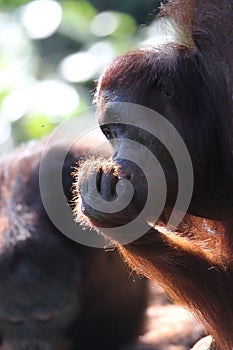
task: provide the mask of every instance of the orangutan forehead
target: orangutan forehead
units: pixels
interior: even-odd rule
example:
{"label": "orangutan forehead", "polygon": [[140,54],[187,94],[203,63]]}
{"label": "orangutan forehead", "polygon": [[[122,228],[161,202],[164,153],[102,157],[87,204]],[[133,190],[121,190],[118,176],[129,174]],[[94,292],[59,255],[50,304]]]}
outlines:
{"label": "orangutan forehead", "polygon": [[122,56],[115,59],[106,69],[101,76],[98,82],[94,99],[94,103],[99,107],[100,104],[110,102],[134,102],[134,100],[139,98],[147,89],[157,85],[161,80],[167,80],[175,70],[180,61],[182,61],[191,56],[194,53],[182,45],[169,44],[158,48],[148,47]]}

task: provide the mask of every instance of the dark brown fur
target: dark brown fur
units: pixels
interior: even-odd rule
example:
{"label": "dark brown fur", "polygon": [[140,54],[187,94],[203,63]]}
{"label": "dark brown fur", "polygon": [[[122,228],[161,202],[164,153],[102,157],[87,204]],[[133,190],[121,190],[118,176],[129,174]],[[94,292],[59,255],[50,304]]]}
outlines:
{"label": "dark brown fur", "polygon": [[[69,239],[54,226],[46,212],[42,203],[39,182],[39,166],[44,147],[44,142],[31,142],[0,159],[0,350],[36,350],[116,349],[137,339],[138,335],[143,333],[144,315],[147,299],[147,286],[144,278],[133,277],[118,256],[117,252],[83,246]],[[63,168],[63,184],[66,197],[70,199],[72,180],[71,173],[76,163],[91,147],[95,142],[93,138],[80,143],[67,155]],[[56,169],[63,165],[62,148],[57,146],[50,150],[45,175],[52,179],[47,190],[47,196],[55,210],[59,210],[56,185],[53,180]]]}

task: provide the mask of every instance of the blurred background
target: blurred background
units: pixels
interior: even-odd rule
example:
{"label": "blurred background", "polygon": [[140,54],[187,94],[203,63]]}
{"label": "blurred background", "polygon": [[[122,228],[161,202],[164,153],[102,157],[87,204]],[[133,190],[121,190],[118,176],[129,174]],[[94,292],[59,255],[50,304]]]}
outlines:
{"label": "blurred background", "polygon": [[14,0],[0,0],[0,153],[4,153],[19,144],[30,139],[40,138],[51,132],[62,121],[84,111],[91,105],[95,81],[107,63],[115,57],[135,48],[139,43],[150,38],[150,24],[155,16],[159,5],[159,1],[153,0],[126,0],[122,1],[110,0],[65,0],[61,1],[49,0],[36,0],[32,1]]}

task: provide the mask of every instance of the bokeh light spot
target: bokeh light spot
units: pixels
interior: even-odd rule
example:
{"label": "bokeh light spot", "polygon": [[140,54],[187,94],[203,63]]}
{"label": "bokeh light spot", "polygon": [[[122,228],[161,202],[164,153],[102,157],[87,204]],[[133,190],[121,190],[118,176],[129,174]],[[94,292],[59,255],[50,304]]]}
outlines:
{"label": "bokeh light spot", "polygon": [[83,82],[92,79],[95,75],[97,71],[98,67],[96,59],[94,55],[88,52],[81,52],[79,53],[73,54],[68,56],[61,62],[60,67],[60,72],[64,79],[65,79],[70,82]]}
{"label": "bokeh light spot", "polygon": [[35,112],[35,111],[49,116],[62,117],[67,116],[75,112],[78,107],[79,103],[79,96],[76,90],[71,86],[61,81],[57,80],[47,80],[38,83],[31,89],[30,96],[30,109]]}
{"label": "bokeh light spot", "polygon": [[91,24],[91,32],[95,35],[101,37],[107,36],[110,35],[115,32],[118,28],[120,24],[120,22],[118,14],[110,11],[106,11],[97,15],[93,20]]}
{"label": "bokeh light spot", "polygon": [[57,1],[53,0],[36,0],[31,2],[27,5],[23,7],[22,14],[22,21],[27,31],[29,36],[34,39],[42,39],[51,36],[57,29],[61,22],[62,18],[62,7]]}

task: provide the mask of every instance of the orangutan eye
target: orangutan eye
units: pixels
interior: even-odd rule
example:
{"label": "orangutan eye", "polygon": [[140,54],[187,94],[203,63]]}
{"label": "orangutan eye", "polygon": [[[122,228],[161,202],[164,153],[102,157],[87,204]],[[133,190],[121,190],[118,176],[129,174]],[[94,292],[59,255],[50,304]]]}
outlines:
{"label": "orangutan eye", "polygon": [[109,130],[111,129],[109,129],[105,127],[106,128],[102,128],[102,132],[103,132],[105,136],[108,140],[113,138],[114,137],[112,132]]}

